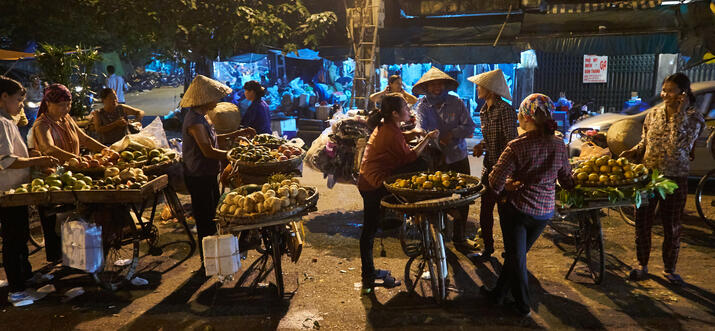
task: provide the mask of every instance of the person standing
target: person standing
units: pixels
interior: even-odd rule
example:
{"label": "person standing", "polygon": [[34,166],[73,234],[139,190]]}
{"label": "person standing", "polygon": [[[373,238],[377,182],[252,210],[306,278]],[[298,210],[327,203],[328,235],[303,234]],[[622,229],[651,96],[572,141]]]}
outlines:
{"label": "person standing", "polygon": [[269,107],[262,99],[266,92],[264,88],[256,81],[249,81],[243,85],[245,98],[250,101],[250,105],[244,115],[243,114],[241,125],[253,128],[258,133],[272,133]]}
{"label": "person standing", "polygon": [[[19,131],[11,117],[23,112],[23,100],[25,96],[25,90],[19,82],[0,75],[0,192],[5,192],[31,180],[30,167],[45,168],[56,165],[60,162],[56,158],[48,156],[29,157],[28,151]],[[2,257],[9,288],[8,301],[13,304],[31,304],[35,300],[40,298],[36,292],[27,289],[26,282],[33,279],[32,267],[29,261],[29,255],[27,243],[30,239],[29,230],[29,218],[27,205],[16,207],[0,207],[0,233],[2,237]]]}
{"label": "person standing", "polygon": [[504,264],[495,287],[491,290],[483,286],[482,291],[493,304],[501,304],[510,292],[515,302],[513,307],[516,313],[525,317],[530,315],[530,304],[526,255],[529,250],[553,215],[555,206],[555,184],[556,178],[564,189],[574,188],[567,148],[563,141],[554,135],[557,125],[551,116],[555,106],[547,96],[537,93],[529,96],[521,103],[518,116],[519,126],[527,132],[508,143],[489,176],[488,184],[493,193],[501,196],[498,208],[505,250]]}
{"label": "person standing", "polygon": [[[448,93],[451,90],[456,90],[458,82],[442,71],[433,67],[422,76],[414,86],[412,92],[417,95],[424,94],[419,100],[416,107],[417,119],[416,131],[426,131],[439,130],[439,144],[443,157],[439,170],[470,174],[470,169],[465,138],[472,137],[475,127],[468,109],[459,98]],[[455,218],[453,241],[456,248],[463,252],[472,252],[476,250],[475,243],[465,237],[465,229],[468,216],[469,205],[458,209],[459,214]]]}
{"label": "person standing", "polygon": [[648,265],[651,246],[651,232],[657,207],[663,224],[664,239],[662,249],[662,255],[664,266],[663,276],[674,285],[684,284],[682,277],[675,272],[679,253],[682,224],[681,219],[687,198],[690,163],[694,158],[694,144],[704,127],[704,118],[695,107],[695,97],[692,92],[689,79],[684,73],[675,73],[665,78],[661,91],[662,105],[654,108],[646,115],[643,126],[641,141],[631,149],[621,153],[621,156],[633,161],[641,161],[648,169],[657,170],[679,186],[674,193],[664,199],[653,198],[636,210],[636,252],[639,265],[630,272],[629,277],[633,280],[642,280],[648,277]]}
{"label": "person standing", "polygon": [[217,148],[217,139],[240,136],[250,136],[256,133],[250,128],[236,131],[222,135],[217,135],[213,126],[206,120],[206,115],[217,106],[219,100],[231,93],[231,89],[219,82],[202,75],[197,75],[189,86],[180,103],[180,107],[191,109],[185,114],[182,130],[182,154],[184,169],[184,180],[191,197],[192,209],[197,228],[199,249],[202,266],[200,270],[203,270],[203,251],[202,238],[216,233],[214,219],[220,196],[218,181],[217,177],[220,171],[220,161],[227,159],[227,151]]}
{"label": "person standing", "polygon": [[32,75],[30,86],[25,90],[27,91],[25,101],[24,114],[28,124],[20,129],[24,139],[27,139],[27,135],[34,123],[38,115],[39,106],[42,100],[44,93],[44,88],[38,75]]}
{"label": "person standing", "polygon": [[93,121],[95,131],[97,132],[99,141],[106,145],[110,145],[120,140],[129,133],[129,121],[128,116],[132,114],[139,123],[144,115],[144,111],[124,104],[119,104],[117,96],[113,89],[109,88],[104,88],[99,95],[104,107],[94,112]]}
{"label": "person standing", "polygon": [[125,104],[125,82],[123,78],[115,73],[115,67],[112,65],[107,65],[106,69],[109,76],[106,81],[106,87],[114,90],[117,96],[117,100],[119,104]]}
{"label": "person standing", "polygon": [[376,103],[381,102],[383,96],[390,93],[398,93],[404,98],[408,105],[414,105],[418,100],[416,97],[408,93],[403,89],[401,76],[397,75],[391,75],[388,79],[388,86],[382,91],[377,92],[370,95],[370,101]]}
{"label": "person standing", "polygon": [[[428,142],[440,133],[436,130],[428,133],[425,137],[416,147],[410,148],[406,141],[406,137],[415,133],[404,133],[398,128],[401,122],[409,120],[410,116],[409,108],[402,95],[398,93],[391,93],[384,96],[380,109],[373,110],[369,116],[370,127],[375,127],[368,141],[360,167],[358,181],[358,188],[363,199],[364,213],[364,220],[360,240],[360,252],[362,264],[362,286],[364,291],[368,293],[374,288],[376,279],[382,279],[382,287],[391,288],[401,284],[391,276],[389,271],[375,269],[373,258],[373,245],[380,218],[380,200],[389,194],[382,182],[388,177],[398,173],[417,171],[420,166],[415,162],[424,149]],[[410,167],[416,169],[406,169]]]}
{"label": "person standing", "polygon": [[[467,78],[478,86],[478,98],[486,101],[480,111],[481,125],[483,140],[473,148],[473,155],[479,157],[484,154],[482,182],[487,182],[489,174],[509,142],[517,137],[517,114],[513,107],[501,98],[512,100],[505,77],[500,69],[497,69]],[[498,197],[487,191],[481,198],[480,219],[481,237],[484,242],[484,249],[481,254],[477,253],[474,257],[489,257],[494,251],[493,226],[494,222],[493,211]]]}

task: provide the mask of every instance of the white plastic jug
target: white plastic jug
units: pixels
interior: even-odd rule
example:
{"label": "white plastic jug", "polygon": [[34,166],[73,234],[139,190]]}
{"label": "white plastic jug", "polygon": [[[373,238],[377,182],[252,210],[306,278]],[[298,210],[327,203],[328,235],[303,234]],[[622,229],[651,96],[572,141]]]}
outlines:
{"label": "white plastic jug", "polygon": [[230,234],[225,235],[211,236],[204,237],[202,241],[204,260],[204,265],[207,276],[217,275],[222,276],[227,276],[235,274],[240,268],[241,264],[239,253],[238,238]]}

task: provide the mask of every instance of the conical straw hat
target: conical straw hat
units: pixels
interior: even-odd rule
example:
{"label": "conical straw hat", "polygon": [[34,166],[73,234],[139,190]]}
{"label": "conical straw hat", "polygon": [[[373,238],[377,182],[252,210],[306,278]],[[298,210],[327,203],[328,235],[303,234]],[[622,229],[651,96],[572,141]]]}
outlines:
{"label": "conical straw hat", "polygon": [[197,75],[194,79],[185,93],[180,103],[181,108],[199,106],[213,102],[217,102],[222,98],[231,93],[232,89],[225,85],[217,81],[202,75]]}
{"label": "conical straw hat", "polygon": [[492,71],[482,73],[468,78],[469,81],[496,94],[509,100],[512,100],[508,86],[503,73],[500,68]]}
{"label": "conical straw hat", "polygon": [[434,67],[433,67],[424,74],[412,88],[412,92],[414,95],[427,94],[427,83],[434,81],[440,81],[440,80],[445,82],[445,88],[448,90],[456,90],[459,84],[457,81],[442,71]]}

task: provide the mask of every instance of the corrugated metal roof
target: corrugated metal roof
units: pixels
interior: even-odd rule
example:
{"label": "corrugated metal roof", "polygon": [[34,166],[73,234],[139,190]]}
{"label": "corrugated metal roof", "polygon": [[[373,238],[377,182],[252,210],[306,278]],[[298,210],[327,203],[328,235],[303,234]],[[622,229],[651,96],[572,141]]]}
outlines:
{"label": "corrugated metal roof", "polygon": [[662,5],[662,0],[632,0],[630,1],[586,1],[579,3],[571,3],[549,4],[547,8],[547,13],[552,14],[566,14],[583,13],[611,9],[644,9],[653,8]]}

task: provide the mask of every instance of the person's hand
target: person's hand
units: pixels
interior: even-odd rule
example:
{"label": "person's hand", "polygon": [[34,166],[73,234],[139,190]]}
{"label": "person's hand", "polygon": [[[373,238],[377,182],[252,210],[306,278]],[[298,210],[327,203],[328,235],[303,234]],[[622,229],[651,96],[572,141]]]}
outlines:
{"label": "person's hand", "polygon": [[434,139],[439,136],[439,130],[434,130],[432,131],[431,131],[425,135],[424,139]]}
{"label": "person's hand", "polygon": [[516,181],[511,178],[507,178],[504,189],[508,192],[513,192],[518,190],[522,188],[524,184],[519,181]]}
{"label": "person's hand", "polygon": [[115,122],[116,126],[119,127],[126,127],[128,124],[127,120],[123,118],[116,121]]}
{"label": "person's hand", "polygon": [[449,145],[452,139],[452,133],[450,132],[448,132],[446,133],[440,137],[440,144],[444,146],[445,146]]}
{"label": "person's hand", "polygon": [[57,166],[60,163],[58,159],[54,157],[50,156],[40,156],[32,159],[32,165],[38,168],[48,168]]}
{"label": "person's hand", "polygon": [[484,153],[484,146],[483,142],[480,142],[480,143],[474,146],[473,149],[473,156],[477,157],[481,157]]}

